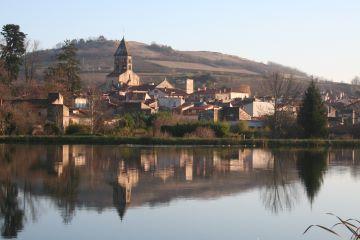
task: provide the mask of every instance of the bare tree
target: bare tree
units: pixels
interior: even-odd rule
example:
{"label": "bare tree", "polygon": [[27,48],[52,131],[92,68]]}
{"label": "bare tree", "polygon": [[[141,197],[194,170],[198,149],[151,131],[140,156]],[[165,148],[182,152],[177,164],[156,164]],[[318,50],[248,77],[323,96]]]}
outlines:
{"label": "bare tree", "polygon": [[265,90],[273,99],[274,108],[274,112],[271,123],[273,131],[273,134],[277,137],[281,134],[283,122],[282,119],[284,115],[288,116],[291,111],[291,105],[296,99],[300,95],[301,89],[300,84],[295,81],[292,75],[276,72],[266,76],[264,86]]}
{"label": "bare tree", "polygon": [[354,85],[360,85],[360,77],[359,76],[356,76],[351,80],[351,84]]}
{"label": "bare tree", "polygon": [[96,88],[92,88],[88,90],[87,98],[88,102],[88,106],[90,121],[90,126],[91,134],[98,133],[100,133],[104,127],[104,120],[106,117],[111,115],[108,108],[104,106],[104,101],[102,100],[102,96],[101,92],[97,89]]}
{"label": "bare tree", "polygon": [[26,51],[24,55],[24,65],[25,79],[27,83],[30,83],[34,78],[38,64],[39,58],[39,53],[38,51],[40,42],[36,40],[31,41],[33,40],[28,39],[25,43],[25,47]]}

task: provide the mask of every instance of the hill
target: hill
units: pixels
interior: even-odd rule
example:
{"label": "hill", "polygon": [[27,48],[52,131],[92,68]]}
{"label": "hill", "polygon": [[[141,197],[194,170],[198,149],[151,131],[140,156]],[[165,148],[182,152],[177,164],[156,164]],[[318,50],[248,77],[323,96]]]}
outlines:
{"label": "hill", "polygon": [[[130,40],[127,44],[134,61],[134,70],[140,75],[143,82],[158,82],[162,80],[166,77],[170,79],[177,79],[186,77],[190,77],[195,79],[198,86],[205,84],[210,85],[218,85],[235,86],[241,84],[249,84],[255,92],[260,91],[258,81],[263,78],[266,73],[278,71],[291,74],[297,78],[305,81],[309,78],[307,74],[299,70],[271,62],[266,64],[231,55],[214,52],[204,51],[178,51],[169,46],[152,43],[150,45]],[[84,40],[73,40],[78,48],[78,56],[81,63],[82,79],[87,84],[99,84],[104,82],[106,75],[112,71],[113,65],[113,55],[119,43],[118,41],[108,40],[102,37],[96,39]],[[53,63],[59,48],[51,49],[39,51],[39,58],[43,69]],[[342,84],[328,83],[324,82],[322,86],[324,90],[330,89],[336,91],[351,91],[347,84]]]}

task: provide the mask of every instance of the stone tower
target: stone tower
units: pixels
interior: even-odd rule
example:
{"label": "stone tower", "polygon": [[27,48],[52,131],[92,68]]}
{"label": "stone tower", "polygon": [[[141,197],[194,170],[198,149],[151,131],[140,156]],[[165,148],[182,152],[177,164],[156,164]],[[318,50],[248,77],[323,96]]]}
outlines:
{"label": "stone tower", "polygon": [[127,47],[126,44],[125,39],[123,38],[120,43],[114,55],[114,73],[121,74],[127,71],[128,70],[132,70],[132,58],[128,53]]}
{"label": "stone tower", "polygon": [[111,73],[107,76],[107,80],[109,88],[114,87],[120,87],[124,85],[131,86],[136,86],[140,85],[140,79],[138,75],[133,72],[133,67],[131,54],[130,56],[125,39],[123,38],[120,43],[114,55],[114,69],[112,73]]}

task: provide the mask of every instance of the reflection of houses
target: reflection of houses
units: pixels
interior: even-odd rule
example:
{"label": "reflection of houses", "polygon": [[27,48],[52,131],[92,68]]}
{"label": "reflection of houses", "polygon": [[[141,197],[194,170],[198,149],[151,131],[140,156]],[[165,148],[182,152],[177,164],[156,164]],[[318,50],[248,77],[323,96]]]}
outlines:
{"label": "reflection of houses", "polygon": [[86,163],[86,157],[85,155],[86,151],[84,146],[72,145],[71,146],[67,145],[63,145],[58,148],[53,152],[53,150],[47,153],[54,156],[48,156],[55,160],[54,165],[54,169],[58,176],[61,176],[64,172],[65,168],[70,166],[70,164],[75,167],[81,167],[85,165]]}
{"label": "reflection of houses", "polygon": [[192,181],[193,179],[193,163],[194,159],[193,158],[193,154],[191,154],[187,151],[182,151],[180,154],[180,167],[185,168],[185,177],[186,181]]}
{"label": "reflection of houses", "polygon": [[254,170],[269,170],[273,168],[274,160],[272,153],[265,150],[259,149],[231,149],[224,151],[215,151],[214,156],[214,166],[217,171],[222,172],[248,172]]}
{"label": "reflection of houses", "polygon": [[[42,195],[51,194],[44,184],[52,184],[57,187],[61,186],[64,191],[69,187],[65,184],[75,184],[76,192],[76,197],[72,198],[74,207],[87,207],[101,211],[107,208],[115,207],[119,214],[120,218],[124,217],[125,212],[131,201],[131,207],[167,203],[173,199],[184,198],[199,198],[203,199],[220,197],[263,186],[278,169],[271,171],[274,166],[274,157],[272,153],[262,149],[216,148],[187,147],[181,148],[174,147],[134,148],[107,146],[34,146],[37,152],[43,154],[47,151],[47,156],[39,157],[39,154],[29,153],[29,161],[19,161],[19,155],[13,158],[11,164],[19,164],[14,167],[19,175],[14,174],[14,177],[22,178],[22,174],[26,173],[34,187],[35,192]],[[298,180],[295,157],[283,165],[281,171],[285,171],[291,178],[286,178],[286,182]],[[344,150],[331,153],[339,160],[346,157],[346,162],[359,159],[359,151]],[[61,178],[56,178],[53,171],[54,167]],[[57,200],[57,196],[51,195],[51,199]],[[21,164],[28,164],[24,170]],[[280,159],[281,155],[277,155],[277,160],[287,160]],[[29,150],[24,148],[23,152]]]}
{"label": "reflection of houses", "polygon": [[247,172],[251,170],[252,168],[252,150],[246,149],[231,149],[224,152],[220,151],[221,152],[215,152],[214,155],[214,166],[217,171],[222,172]]}
{"label": "reflection of houses", "polygon": [[268,170],[273,169],[274,165],[274,157],[272,153],[270,151],[262,149],[257,149],[252,151],[252,168],[255,169]]}

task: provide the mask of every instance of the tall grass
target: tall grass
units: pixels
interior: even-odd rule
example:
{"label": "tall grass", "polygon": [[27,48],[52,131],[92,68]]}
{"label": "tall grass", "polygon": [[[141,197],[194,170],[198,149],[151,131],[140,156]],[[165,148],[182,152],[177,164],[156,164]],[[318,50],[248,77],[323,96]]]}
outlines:
{"label": "tall grass", "polygon": [[360,221],[355,219],[347,219],[345,220],[331,213],[327,213],[327,214],[335,217],[338,221],[339,222],[335,223],[332,227],[327,227],[320,225],[310,225],[304,232],[304,234],[308,232],[311,229],[315,227],[322,229],[331,234],[341,238],[340,234],[334,229],[337,227],[341,227],[348,231],[350,235],[350,240],[356,240],[360,239]]}

